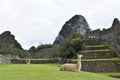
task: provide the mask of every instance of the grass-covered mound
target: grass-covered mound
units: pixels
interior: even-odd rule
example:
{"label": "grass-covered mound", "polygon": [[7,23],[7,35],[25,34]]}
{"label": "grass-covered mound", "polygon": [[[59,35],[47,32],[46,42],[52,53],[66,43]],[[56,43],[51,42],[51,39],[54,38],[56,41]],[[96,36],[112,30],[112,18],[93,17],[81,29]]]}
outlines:
{"label": "grass-covered mound", "polygon": [[59,66],[61,65],[55,64],[36,64],[32,65],[34,64],[29,65],[23,64],[11,64],[7,65],[5,64],[3,65],[4,64],[0,65],[0,80],[120,80],[118,79],[109,77],[105,76],[104,76],[100,74],[86,72],[80,71],[82,72],[73,72],[59,71]]}

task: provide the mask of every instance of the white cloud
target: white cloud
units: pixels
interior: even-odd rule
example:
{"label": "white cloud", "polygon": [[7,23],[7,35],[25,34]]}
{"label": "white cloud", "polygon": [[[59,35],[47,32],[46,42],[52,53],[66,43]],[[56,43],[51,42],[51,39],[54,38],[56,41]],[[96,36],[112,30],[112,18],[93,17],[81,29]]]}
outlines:
{"label": "white cloud", "polygon": [[89,24],[92,29],[103,28],[105,27],[106,28],[110,27],[114,18],[115,17],[116,17],[120,18],[120,4],[119,6],[120,1],[118,0],[101,0],[103,1],[97,0],[0,0],[0,33],[2,33],[4,31],[9,30],[13,33],[20,44],[22,44],[23,47],[27,49],[33,45],[37,46],[38,44],[45,43],[52,43],[65,22],[69,19],[76,14],[80,14],[84,16],[87,20]]}

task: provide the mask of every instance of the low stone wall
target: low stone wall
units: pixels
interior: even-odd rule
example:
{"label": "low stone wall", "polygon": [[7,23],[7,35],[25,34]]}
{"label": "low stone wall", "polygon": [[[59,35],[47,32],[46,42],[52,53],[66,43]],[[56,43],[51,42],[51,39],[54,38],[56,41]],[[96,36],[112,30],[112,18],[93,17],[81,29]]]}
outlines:
{"label": "low stone wall", "polygon": [[[31,60],[31,64],[40,64],[51,63],[55,63],[55,61],[51,60]],[[11,64],[26,64],[26,60],[13,59],[11,59]]]}
{"label": "low stone wall", "polygon": [[82,71],[96,72],[120,72],[120,60],[115,60],[109,61],[111,60],[107,60],[105,61],[82,61]]}
{"label": "low stone wall", "polygon": [[117,56],[116,53],[112,52],[102,52],[104,53],[101,52],[99,53],[82,53],[83,57],[83,59],[94,59],[103,58],[107,58],[116,57]]}
{"label": "low stone wall", "polygon": [[6,57],[2,55],[0,55],[0,64],[10,64],[11,63],[9,58]]}

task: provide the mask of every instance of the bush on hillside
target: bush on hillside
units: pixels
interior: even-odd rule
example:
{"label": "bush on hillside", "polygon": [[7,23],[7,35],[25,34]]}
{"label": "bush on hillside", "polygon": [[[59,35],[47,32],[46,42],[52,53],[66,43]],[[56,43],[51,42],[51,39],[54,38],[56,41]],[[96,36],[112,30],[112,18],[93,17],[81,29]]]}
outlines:
{"label": "bush on hillside", "polygon": [[63,40],[65,41],[61,43],[60,46],[60,56],[66,58],[72,58],[76,57],[76,55],[82,48],[82,41],[81,41],[78,39],[70,39],[66,40]]}

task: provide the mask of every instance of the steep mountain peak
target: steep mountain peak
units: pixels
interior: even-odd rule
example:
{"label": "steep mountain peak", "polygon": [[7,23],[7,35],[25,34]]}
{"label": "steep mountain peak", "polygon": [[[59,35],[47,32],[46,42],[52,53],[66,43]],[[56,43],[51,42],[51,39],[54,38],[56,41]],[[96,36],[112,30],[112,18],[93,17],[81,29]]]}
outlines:
{"label": "steep mountain peak", "polygon": [[6,47],[4,46],[11,48],[18,48],[22,50],[22,49],[21,45],[16,41],[18,40],[15,40],[15,36],[13,34],[12,35],[10,31],[6,31],[1,34],[0,35],[0,42],[1,46],[0,44],[1,47]]}
{"label": "steep mountain peak", "polygon": [[70,19],[72,20],[73,19],[77,19],[84,18],[84,16],[80,15],[75,15]]}
{"label": "steep mountain peak", "polygon": [[114,27],[118,25],[120,25],[120,22],[118,18],[114,18],[113,22],[112,27]]}
{"label": "steep mountain peak", "polygon": [[14,35],[12,35],[10,31],[7,31],[3,32],[0,36],[0,37],[5,38],[9,38],[7,37],[12,38],[14,39],[15,38]]}
{"label": "steep mountain peak", "polygon": [[21,46],[15,38],[15,36],[13,34],[12,35],[10,31],[6,31],[0,34],[0,54],[4,55],[10,58],[18,58],[18,56],[21,57],[25,57],[26,53],[25,55],[25,52]]}
{"label": "steep mountain peak", "polygon": [[76,15],[74,16],[66,22],[63,26],[56,39],[53,44],[53,45],[57,45],[58,44],[63,40],[67,38],[72,34],[77,33],[81,33],[79,34],[84,35],[88,29],[90,29],[88,24],[85,18],[81,15]]}
{"label": "steep mountain peak", "polygon": [[1,34],[11,34],[11,32],[10,31],[6,31]]}

